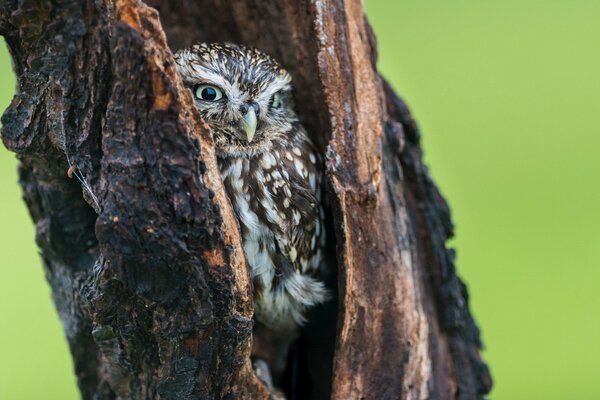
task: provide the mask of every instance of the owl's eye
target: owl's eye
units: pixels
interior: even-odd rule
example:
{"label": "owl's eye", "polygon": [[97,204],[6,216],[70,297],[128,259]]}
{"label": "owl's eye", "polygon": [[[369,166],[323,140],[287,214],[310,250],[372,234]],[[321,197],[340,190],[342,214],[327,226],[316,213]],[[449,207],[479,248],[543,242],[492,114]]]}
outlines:
{"label": "owl's eye", "polygon": [[194,88],[194,95],[197,99],[211,102],[215,101],[220,100],[223,96],[221,89],[211,85],[199,85]]}
{"label": "owl's eye", "polygon": [[276,109],[281,107],[282,102],[281,101],[281,97],[280,93],[275,93],[272,98],[271,101],[271,108],[272,108]]}

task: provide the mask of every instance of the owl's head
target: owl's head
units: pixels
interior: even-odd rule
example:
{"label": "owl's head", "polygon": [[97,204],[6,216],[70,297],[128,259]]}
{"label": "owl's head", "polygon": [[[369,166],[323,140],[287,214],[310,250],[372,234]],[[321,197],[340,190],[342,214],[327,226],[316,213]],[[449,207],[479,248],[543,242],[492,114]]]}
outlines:
{"label": "owl's head", "polygon": [[261,153],[269,149],[271,143],[278,140],[285,140],[285,134],[290,131],[297,118],[293,109],[291,91],[291,77],[277,62],[267,55],[257,50],[234,44],[201,44],[176,52],[175,57],[178,70],[186,86],[191,89],[197,106],[204,120],[212,130],[218,152],[231,155],[252,155]]}

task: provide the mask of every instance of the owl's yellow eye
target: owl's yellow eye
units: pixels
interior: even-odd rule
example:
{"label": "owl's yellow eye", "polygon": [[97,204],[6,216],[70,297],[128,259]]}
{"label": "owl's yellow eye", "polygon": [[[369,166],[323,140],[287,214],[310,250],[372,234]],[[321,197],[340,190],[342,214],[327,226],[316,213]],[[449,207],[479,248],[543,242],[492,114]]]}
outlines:
{"label": "owl's yellow eye", "polygon": [[194,95],[197,99],[210,102],[220,100],[223,96],[222,90],[217,87],[210,85],[199,85],[194,88]]}
{"label": "owl's yellow eye", "polygon": [[272,98],[271,101],[271,108],[278,109],[276,108],[280,108],[282,102],[281,101],[281,97],[280,93],[275,93]]}

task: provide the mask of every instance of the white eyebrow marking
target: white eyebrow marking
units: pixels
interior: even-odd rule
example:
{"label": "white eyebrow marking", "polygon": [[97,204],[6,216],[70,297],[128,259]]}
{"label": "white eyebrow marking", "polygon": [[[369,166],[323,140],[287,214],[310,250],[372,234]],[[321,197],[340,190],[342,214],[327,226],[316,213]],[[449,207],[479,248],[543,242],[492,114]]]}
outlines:
{"label": "white eyebrow marking", "polygon": [[258,95],[256,100],[259,102],[264,101],[264,102],[269,101],[272,96],[276,93],[282,90],[290,90],[291,79],[289,75],[284,75],[282,76],[277,76],[273,82],[269,83],[267,87],[262,91]]}
{"label": "white eyebrow marking", "polygon": [[[224,78],[227,74],[226,71],[221,71],[216,60],[214,60],[211,53],[193,54],[189,49],[177,54],[176,61],[177,66],[180,72],[188,78],[187,83],[192,85],[204,83],[215,85],[222,89],[228,100],[228,102],[234,109],[240,106],[244,101],[249,100],[248,94],[242,91],[237,81],[231,82]],[[272,81],[259,91],[252,100],[256,101],[261,107],[267,108],[273,95],[278,92],[291,90],[291,76],[287,73],[274,73]],[[260,59],[254,63],[258,65],[267,61]]]}
{"label": "white eyebrow marking", "polygon": [[223,76],[204,67],[200,65],[196,64],[191,64],[191,66],[194,71],[196,76],[201,79],[208,81],[205,83],[211,83],[219,86],[222,88],[226,88],[232,86]]}

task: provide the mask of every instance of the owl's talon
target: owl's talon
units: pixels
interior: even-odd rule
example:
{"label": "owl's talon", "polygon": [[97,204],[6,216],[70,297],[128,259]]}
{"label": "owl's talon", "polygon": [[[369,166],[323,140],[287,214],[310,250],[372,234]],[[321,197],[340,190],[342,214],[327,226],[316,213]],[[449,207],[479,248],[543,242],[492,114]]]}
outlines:
{"label": "owl's talon", "polygon": [[266,361],[262,359],[258,358],[252,361],[253,368],[258,378],[270,389],[274,389],[273,380],[271,374],[270,369]]}
{"label": "owl's talon", "polygon": [[271,395],[270,400],[286,400],[284,394],[280,391],[274,387],[273,381],[268,363],[264,359],[257,358],[253,360],[252,366],[257,376],[267,387],[271,391]]}

